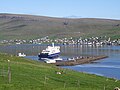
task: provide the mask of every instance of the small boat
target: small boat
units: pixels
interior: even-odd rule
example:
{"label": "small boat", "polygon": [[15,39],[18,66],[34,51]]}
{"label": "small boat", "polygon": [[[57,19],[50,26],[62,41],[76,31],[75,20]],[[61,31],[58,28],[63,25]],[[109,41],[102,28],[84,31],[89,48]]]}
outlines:
{"label": "small boat", "polygon": [[56,63],[56,60],[50,59],[45,59],[44,62],[47,63]]}
{"label": "small boat", "polygon": [[18,53],[18,56],[21,57],[25,57],[27,55],[23,53]]}
{"label": "small boat", "polygon": [[52,43],[52,46],[48,46],[44,51],[43,49],[41,53],[39,53],[38,57],[40,58],[38,59],[50,58],[48,59],[53,59],[59,57],[60,51],[60,46],[54,46],[54,43]]}
{"label": "small boat", "polygon": [[63,59],[58,57],[58,58],[51,59],[47,58],[44,59],[44,62],[47,63],[55,63],[63,60]]}

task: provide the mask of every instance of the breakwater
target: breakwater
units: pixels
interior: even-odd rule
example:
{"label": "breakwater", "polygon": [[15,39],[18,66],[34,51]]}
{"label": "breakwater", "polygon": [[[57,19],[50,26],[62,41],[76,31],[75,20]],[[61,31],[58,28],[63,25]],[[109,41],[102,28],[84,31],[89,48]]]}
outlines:
{"label": "breakwater", "polygon": [[83,64],[88,63],[92,63],[94,61],[102,59],[109,57],[107,56],[101,55],[103,56],[91,56],[79,57],[69,60],[63,61],[59,61],[55,63],[53,63],[57,66],[71,66]]}

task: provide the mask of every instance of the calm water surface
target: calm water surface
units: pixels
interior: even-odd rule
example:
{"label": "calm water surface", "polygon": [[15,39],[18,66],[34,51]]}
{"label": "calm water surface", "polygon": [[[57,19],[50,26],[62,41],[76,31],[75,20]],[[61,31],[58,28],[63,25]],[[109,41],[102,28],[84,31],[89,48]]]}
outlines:
{"label": "calm water surface", "polygon": [[[72,66],[65,66],[62,68],[67,68],[72,69],[78,71],[85,72],[93,74],[95,74],[99,75],[113,78],[120,79],[120,46],[89,46],[73,45],[65,46],[61,45],[60,48],[61,46],[61,57],[69,57],[80,56],[84,56],[91,55],[89,56],[100,55],[105,55],[109,56],[108,58],[97,61],[93,62],[95,63],[87,64]],[[32,58],[30,59],[38,60],[38,57],[37,56],[39,52],[40,52],[48,46],[46,45],[41,45],[31,44],[28,44],[24,45],[6,45],[0,46],[0,52],[14,54],[12,55],[17,55],[19,52],[24,53],[27,55],[27,58]]]}

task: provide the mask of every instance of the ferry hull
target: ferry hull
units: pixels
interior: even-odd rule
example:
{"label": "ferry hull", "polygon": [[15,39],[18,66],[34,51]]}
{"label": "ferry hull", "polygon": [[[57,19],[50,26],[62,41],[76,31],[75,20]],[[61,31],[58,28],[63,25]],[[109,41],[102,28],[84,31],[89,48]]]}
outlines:
{"label": "ferry hull", "polygon": [[46,58],[53,59],[59,57],[60,53],[59,51],[59,53],[51,54],[49,55],[45,53],[46,54],[42,54],[42,53],[38,55],[39,59]]}

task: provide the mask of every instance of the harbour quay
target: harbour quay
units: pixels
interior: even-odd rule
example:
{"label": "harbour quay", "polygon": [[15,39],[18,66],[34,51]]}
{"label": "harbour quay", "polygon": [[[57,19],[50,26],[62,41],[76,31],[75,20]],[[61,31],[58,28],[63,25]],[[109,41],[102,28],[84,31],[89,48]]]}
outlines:
{"label": "harbour quay", "polygon": [[53,63],[54,65],[59,66],[71,66],[83,64],[88,63],[92,63],[93,61],[100,60],[106,58],[108,58],[108,56],[102,55],[100,56],[82,56],[78,57],[68,58],[67,60],[57,61],[55,62],[57,63]]}

